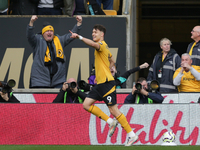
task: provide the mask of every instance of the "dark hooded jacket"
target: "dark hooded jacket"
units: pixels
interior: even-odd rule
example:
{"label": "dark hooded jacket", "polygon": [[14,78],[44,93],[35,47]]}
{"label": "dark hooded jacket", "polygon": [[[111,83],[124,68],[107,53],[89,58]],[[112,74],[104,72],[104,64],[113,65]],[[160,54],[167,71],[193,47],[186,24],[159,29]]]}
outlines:
{"label": "dark hooded jacket", "polygon": [[[179,68],[181,64],[181,59],[180,57],[174,49],[170,49],[170,50],[163,62],[162,61],[162,51],[159,51],[155,56],[152,64],[150,68],[149,69],[148,77],[147,78],[147,82],[149,83],[153,80],[155,80],[159,81],[160,85],[160,91],[161,93],[165,93],[178,92],[176,86],[173,85],[173,75],[175,71],[175,70]],[[159,69],[160,70],[162,70],[162,77],[160,78],[158,78]]]}

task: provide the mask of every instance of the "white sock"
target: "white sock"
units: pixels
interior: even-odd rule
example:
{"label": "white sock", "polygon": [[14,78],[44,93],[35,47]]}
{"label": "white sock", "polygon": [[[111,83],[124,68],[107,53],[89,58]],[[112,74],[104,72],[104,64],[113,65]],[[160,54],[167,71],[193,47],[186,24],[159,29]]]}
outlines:
{"label": "white sock", "polygon": [[136,134],[132,131],[128,133],[128,137],[134,137]]}
{"label": "white sock", "polygon": [[111,119],[110,117],[107,121],[108,124],[110,125],[113,121],[112,117]]}

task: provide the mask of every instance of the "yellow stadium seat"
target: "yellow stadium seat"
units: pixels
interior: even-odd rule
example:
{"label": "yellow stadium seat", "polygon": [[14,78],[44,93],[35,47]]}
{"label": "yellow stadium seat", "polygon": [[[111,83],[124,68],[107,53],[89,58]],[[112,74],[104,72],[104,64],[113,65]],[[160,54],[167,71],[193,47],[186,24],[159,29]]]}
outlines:
{"label": "yellow stadium seat", "polygon": [[[118,11],[119,9],[120,4],[120,0],[113,0],[113,10],[114,10]],[[101,8],[103,11],[103,4],[101,4]]]}
{"label": "yellow stadium seat", "polygon": [[117,11],[115,10],[103,10],[106,15],[117,15]]}
{"label": "yellow stadium seat", "polygon": [[119,10],[120,0],[113,0],[113,10],[119,11],[117,10]]}

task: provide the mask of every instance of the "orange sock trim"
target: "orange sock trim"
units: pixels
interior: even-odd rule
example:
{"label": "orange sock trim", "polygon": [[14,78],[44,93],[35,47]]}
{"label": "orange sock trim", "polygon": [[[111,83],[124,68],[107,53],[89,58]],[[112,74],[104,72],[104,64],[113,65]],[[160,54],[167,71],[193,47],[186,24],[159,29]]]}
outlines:
{"label": "orange sock trim", "polygon": [[108,116],[98,107],[94,105],[93,105],[89,108],[88,112],[92,113],[93,114],[101,119],[104,119],[102,120],[107,121],[109,118],[109,116]]}
{"label": "orange sock trim", "polygon": [[129,124],[125,116],[123,115],[125,114],[122,114],[120,115],[116,118],[121,125],[127,133],[131,132],[132,130],[132,129]]}

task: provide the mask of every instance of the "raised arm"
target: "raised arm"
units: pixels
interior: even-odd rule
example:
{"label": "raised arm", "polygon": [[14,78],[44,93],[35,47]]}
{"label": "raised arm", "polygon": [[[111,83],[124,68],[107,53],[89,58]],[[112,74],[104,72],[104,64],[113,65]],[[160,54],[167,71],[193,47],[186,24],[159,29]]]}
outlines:
{"label": "raised arm", "polygon": [[89,39],[77,34],[72,32],[72,31],[69,30],[70,33],[72,34],[70,38],[78,39],[82,41],[87,45],[93,47],[94,49],[99,50],[100,49],[100,45],[97,43]]}
{"label": "raised arm", "polygon": [[176,70],[173,76],[173,83],[175,86],[179,86],[180,85],[183,74],[183,69],[182,67],[179,73],[177,69],[177,72]]}
{"label": "raised arm", "polygon": [[200,72],[199,72],[192,67],[191,66],[190,71],[192,74],[196,79],[196,80],[200,81]]}
{"label": "raised arm", "polygon": [[30,20],[29,25],[30,26],[32,27],[34,23],[38,18],[36,15],[33,15]]}
{"label": "raised arm", "polygon": [[26,34],[27,37],[30,45],[31,45],[34,49],[37,44],[37,40],[36,36],[34,32],[34,27],[33,26],[34,22],[39,18],[35,15],[33,15],[30,20],[29,24],[27,25]]}
{"label": "raised arm", "polygon": [[127,79],[131,74],[135,73],[135,72],[148,67],[149,65],[149,64],[145,62],[144,64],[143,62],[143,64],[139,66],[129,70],[122,74],[121,77],[123,77]]}
{"label": "raised arm", "polygon": [[77,26],[81,26],[82,24],[82,17],[80,16],[76,16],[77,24]]}

